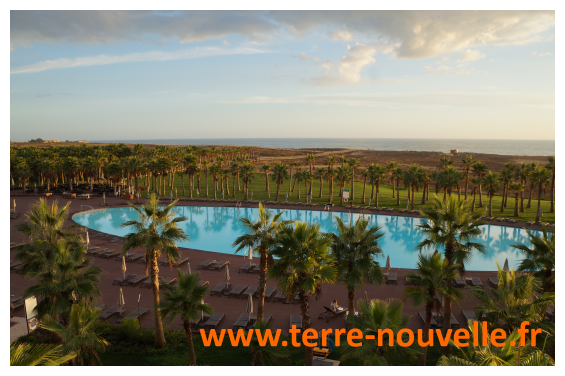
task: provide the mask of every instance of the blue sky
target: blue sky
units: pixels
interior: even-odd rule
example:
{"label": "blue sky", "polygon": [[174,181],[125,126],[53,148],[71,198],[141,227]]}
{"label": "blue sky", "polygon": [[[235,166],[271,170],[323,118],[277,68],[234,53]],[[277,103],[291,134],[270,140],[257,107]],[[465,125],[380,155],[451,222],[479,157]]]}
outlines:
{"label": "blue sky", "polygon": [[69,140],[264,137],[327,137],[555,139],[555,69],[554,12],[468,11],[282,12],[247,12],[11,11],[10,137],[14,142],[36,138]]}

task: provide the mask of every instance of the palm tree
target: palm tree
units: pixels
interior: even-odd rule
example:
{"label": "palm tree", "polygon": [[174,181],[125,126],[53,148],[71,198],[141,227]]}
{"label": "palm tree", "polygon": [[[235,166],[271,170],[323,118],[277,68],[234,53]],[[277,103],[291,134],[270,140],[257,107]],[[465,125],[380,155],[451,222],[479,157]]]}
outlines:
{"label": "palm tree", "polygon": [[500,185],[501,181],[500,174],[489,171],[488,175],[485,176],[482,181],[483,186],[486,188],[488,194],[489,200],[488,216],[492,218],[492,201],[497,189]]}
{"label": "palm tree", "polygon": [[252,180],[254,175],[254,167],[251,163],[247,163],[240,167],[240,172],[244,185],[244,194],[245,192],[244,200],[248,201],[249,189],[249,184]]}
{"label": "palm tree", "polygon": [[[303,180],[304,182],[304,174],[302,171],[298,171],[295,174],[294,185],[296,186],[297,182],[298,183],[297,194],[297,199],[300,200],[300,184]],[[308,192],[304,193],[307,194],[307,193]]]}
{"label": "palm tree", "polygon": [[531,204],[533,192],[535,184],[536,183],[532,181],[532,174],[536,171],[537,171],[540,165],[540,164],[536,162],[532,162],[527,165],[529,169],[530,173],[530,177],[529,196],[528,203],[526,207],[527,208],[531,208]]}
{"label": "palm tree", "polygon": [[332,168],[335,163],[335,157],[331,156],[327,156],[325,160],[325,162],[328,166],[328,169]]}
{"label": "palm tree", "polygon": [[10,345],[10,366],[58,366],[66,363],[76,357],[76,353],[67,353],[62,350],[62,345],[39,344],[35,345],[15,342]]}
{"label": "palm tree", "polygon": [[308,199],[311,194],[311,190],[310,188],[310,192],[308,192],[308,188],[309,184],[311,188],[311,186],[313,181],[313,176],[311,172],[306,170],[302,172],[302,177],[305,184],[305,192],[306,200],[308,203]]}
{"label": "palm tree", "polygon": [[[296,167],[296,169],[297,173],[301,171],[301,163],[299,162],[295,162],[291,164],[293,165],[292,166]],[[293,183],[292,184],[292,190],[291,188],[290,192],[294,192],[294,190],[296,186],[297,181],[296,180],[296,176],[295,179]],[[292,182],[292,177],[291,180]]]}
{"label": "palm tree", "polygon": [[329,197],[328,201],[330,204],[333,203],[333,181],[337,174],[335,169],[330,167],[329,169],[328,167],[326,174],[326,178],[328,179],[329,187]]}
{"label": "palm tree", "polygon": [[[508,162],[504,164],[504,168],[502,174],[501,174],[505,179],[509,172],[510,176],[507,183],[508,184],[512,183],[512,179],[514,178],[515,174],[516,166],[513,162]],[[508,203],[507,204],[508,198],[508,193],[507,191],[506,196],[506,197],[504,201],[504,208],[506,208]]]}
{"label": "palm tree", "polygon": [[550,213],[554,213],[554,205],[555,185],[555,156],[549,156],[548,159],[548,163],[545,167],[550,171],[552,175],[551,180],[551,200]]}
{"label": "palm tree", "polygon": [[[310,167],[310,174],[313,175],[313,165],[315,161],[315,156],[313,153],[309,153],[306,157],[306,160]],[[308,193],[306,194],[311,195],[312,191],[312,181],[310,181],[310,189]]]}
{"label": "palm tree", "polygon": [[[39,302],[36,307],[38,320],[48,315],[57,319],[61,312],[64,325],[68,322],[71,311],[73,293],[76,298],[94,299],[102,296],[98,287],[99,277],[104,272],[100,267],[91,265],[91,259],[85,258],[85,249],[81,247],[75,247],[73,243],[69,244],[62,239],[56,243],[56,248],[49,253],[42,252],[41,248],[33,254],[26,255],[28,264],[35,263],[37,271],[29,271],[26,275],[38,282],[25,290],[24,297],[36,296]],[[21,254],[17,259],[22,259]]]}
{"label": "palm tree", "polygon": [[[478,162],[473,165],[472,169],[475,176],[481,180],[484,176],[485,175],[487,170],[487,166],[483,163],[482,162]],[[481,182],[480,180],[478,185],[479,199],[479,206],[483,208],[482,193],[482,189]]]}
{"label": "palm tree", "polygon": [[438,165],[438,169],[440,169],[444,170],[448,167],[452,166],[454,162],[454,161],[449,158],[450,157],[441,157],[440,160],[440,164]]}
{"label": "palm tree", "polygon": [[393,177],[396,181],[396,187],[397,193],[396,197],[397,199],[397,204],[399,207],[400,203],[400,180],[403,179],[404,175],[404,171],[402,168],[398,167],[399,168],[393,169],[391,173]]}
{"label": "palm tree", "polygon": [[68,179],[69,186],[69,190],[72,191],[73,189],[73,184],[72,186],[73,181],[76,177],[80,168],[80,163],[77,157],[66,157],[63,161],[63,169]]}
{"label": "palm tree", "polygon": [[[249,346],[252,354],[252,366],[264,366],[267,364],[272,365],[276,365],[283,362],[288,362],[290,353],[287,347],[280,346],[261,345],[258,340],[258,334],[253,335]],[[262,338],[267,338],[267,330],[273,331],[269,323],[261,322],[256,323],[254,327],[255,329],[255,333],[260,333]],[[285,336],[281,336],[279,342],[286,340]]]}
{"label": "palm tree", "polygon": [[220,175],[222,171],[222,170],[219,164],[213,164],[210,168],[209,170],[212,175],[213,179],[214,195],[214,199],[217,199],[218,183]]}
{"label": "palm tree", "polygon": [[212,164],[208,161],[206,161],[202,163],[202,169],[205,174],[206,188],[206,196],[207,198],[209,194],[208,187],[208,173],[210,169],[211,165]]}
{"label": "palm tree", "polygon": [[351,179],[352,173],[352,169],[347,166],[343,166],[345,167],[338,167],[336,170],[336,177],[337,179],[340,183],[340,196],[341,200],[340,205],[344,206],[343,205],[343,192],[345,188],[345,184]]}
{"label": "palm tree", "polygon": [[[131,156],[124,159],[124,167],[127,171],[132,173],[135,180],[135,188],[136,192],[139,192],[138,176],[143,165],[143,161],[136,156]],[[183,185],[183,196],[184,194],[184,183]]]}
{"label": "palm tree", "polygon": [[363,178],[363,185],[362,202],[360,203],[365,203],[366,201],[366,196],[365,194],[366,190],[366,186],[367,180],[369,176],[369,173],[367,169],[363,169],[360,174]]}
{"label": "palm tree", "polygon": [[536,217],[536,222],[540,222],[541,218],[540,211],[541,213],[541,205],[542,191],[544,187],[550,184],[551,175],[550,171],[542,167],[541,167],[531,172],[530,182],[533,182],[532,188],[534,185],[538,187],[538,201]]}
{"label": "palm tree", "polygon": [[[271,254],[279,259],[268,272],[269,279],[277,279],[280,290],[290,299],[298,294],[300,302],[304,330],[311,329],[311,322],[309,310],[308,293],[316,297],[320,296],[323,283],[334,283],[336,276],[336,270],[332,265],[332,261],[328,253],[331,243],[331,238],[322,233],[319,225],[311,225],[297,221],[294,226],[290,225],[284,227],[280,230],[277,243],[272,249]],[[313,348],[305,346],[305,366],[311,366],[313,361]]]}
{"label": "palm tree", "polygon": [[[515,177],[520,180],[520,183],[524,185],[525,188],[526,184],[526,183],[530,175],[530,170],[528,165],[522,162],[521,164],[516,167],[515,173]],[[524,203],[524,197],[523,192],[522,190],[521,195],[520,212],[525,212]]]}
{"label": "palm tree", "polygon": [[503,188],[501,206],[500,213],[504,212],[504,209],[507,205],[508,187],[512,182],[513,174],[514,176],[513,171],[512,171],[508,169],[504,169],[500,175],[502,185],[503,183]]}
{"label": "palm tree", "polygon": [[[349,315],[346,320],[355,328],[361,330],[363,334],[363,338],[372,338],[370,339],[365,339],[360,347],[351,347],[347,346],[344,350],[343,360],[356,359],[361,360],[363,365],[368,366],[392,366],[391,354],[409,360],[415,359],[419,352],[409,347],[401,347],[396,340],[400,330],[406,329],[410,321],[410,316],[403,314],[403,303],[397,299],[391,299],[387,301],[383,301],[377,299],[367,302],[361,299],[358,303],[360,310],[360,315]],[[382,338],[382,343],[379,344],[379,338]],[[390,330],[393,334],[388,334]]]}
{"label": "palm tree", "polygon": [[322,168],[318,168],[314,173],[314,177],[319,179],[320,185],[320,189],[318,198],[322,198],[323,188],[323,180],[326,175],[327,171],[326,169]]}
{"label": "palm tree", "polygon": [[181,269],[177,269],[178,275],[178,283],[173,286],[164,282],[161,283],[165,291],[163,293],[163,300],[159,306],[161,316],[164,321],[170,324],[178,316],[180,316],[187,340],[188,347],[191,366],[196,366],[196,356],[194,348],[192,332],[190,326],[190,321],[197,321],[197,317],[205,313],[212,316],[213,310],[210,304],[204,303],[204,298],[210,286],[199,284],[200,280],[199,273],[188,274],[184,273]]}
{"label": "palm tree", "polygon": [[471,169],[477,161],[476,161],[472,155],[469,155],[462,159],[462,168],[464,172],[465,176],[465,198],[463,199],[467,200],[467,195],[469,179],[469,173]]}
{"label": "palm tree", "polygon": [[[360,167],[360,163],[359,160],[353,158],[348,160],[348,164],[352,172],[351,177],[351,201],[354,201],[355,197],[355,190],[354,192],[355,184],[355,174],[356,170]],[[385,173],[386,175],[386,171],[385,169]]]}
{"label": "palm tree", "polygon": [[520,193],[525,189],[525,186],[521,183],[510,183],[507,189],[512,192],[515,192],[515,204],[514,215],[515,217],[519,217],[519,212],[518,205]]}
{"label": "palm tree", "polygon": [[[482,210],[471,212],[468,204],[463,201],[458,201],[452,198],[445,203],[435,197],[435,207],[422,209],[421,214],[423,218],[422,222],[418,227],[428,238],[420,242],[415,249],[419,251],[427,249],[443,249],[448,265],[458,264],[460,275],[464,275],[465,262],[471,258],[474,250],[484,254],[485,250],[484,244],[472,241],[482,234],[480,226],[484,224],[480,219]],[[446,297],[444,303],[444,317],[451,317],[451,297]],[[444,336],[451,327],[451,321],[446,319],[443,325]],[[448,347],[445,352],[451,352]]]}
{"label": "palm tree", "polygon": [[546,292],[541,294],[541,281],[532,274],[524,274],[516,275],[514,269],[507,271],[501,270],[497,262],[498,272],[498,284],[497,288],[482,289],[478,287],[471,287],[472,294],[479,302],[474,311],[476,317],[480,317],[482,321],[486,321],[491,328],[501,328],[509,334],[520,328],[522,322],[528,321],[530,328],[540,328],[548,332],[554,332],[554,323],[544,321],[546,306],[555,304],[555,292]]}
{"label": "palm tree", "polygon": [[404,171],[403,179],[405,184],[412,192],[411,206],[411,210],[414,210],[415,193],[419,188],[422,181],[422,172],[423,172],[420,168],[418,164],[412,164],[408,170]]}
{"label": "palm tree", "polygon": [[[443,259],[440,252],[427,256],[419,253],[417,267],[417,274],[411,273],[406,274],[407,282],[415,286],[406,287],[404,291],[404,300],[409,299],[417,306],[425,305],[425,319],[422,343],[426,344],[429,340],[429,334],[433,312],[439,310],[441,306],[441,298],[448,296],[451,300],[456,302],[463,297],[463,293],[455,288],[451,282],[458,276],[455,272],[459,265],[448,265],[447,261]],[[424,346],[419,358],[418,366],[425,366],[428,346]]]}
{"label": "palm tree", "polygon": [[266,188],[265,188],[268,194],[268,198],[270,198],[269,179],[269,175],[271,172],[271,166],[268,164],[263,164],[263,165],[261,168],[261,169],[265,175],[266,183]]}
{"label": "palm tree", "polygon": [[520,250],[525,254],[526,258],[521,260],[518,270],[532,273],[543,282],[544,292],[554,291],[555,275],[555,233],[548,233],[544,225],[542,228],[542,235],[528,231],[529,240],[532,248],[524,244],[514,244],[510,246]]}
{"label": "palm tree", "polygon": [[392,198],[395,198],[395,190],[396,192],[395,183],[395,178],[393,172],[395,170],[398,168],[398,163],[394,161],[392,162],[390,162],[386,167],[387,173],[390,173],[391,175],[391,182],[393,186],[392,193]]}
{"label": "palm tree", "polygon": [[277,162],[273,168],[272,178],[275,183],[276,183],[277,189],[276,198],[276,202],[280,201],[279,200],[280,187],[281,187],[285,179],[289,178],[288,170],[285,164],[281,162]]}
{"label": "palm tree", "polygon": [[[197,157],[192,154],[187,154],[184,158],[183,162],[184,164],[184,173],[188,174],[189,178],[189,184],[190,198],[192,198],[192,192],[194,188],[194,175],[196,171],[197,165]],[[184,174],[181,172],[181,179],[183,192],[183,196],[185,196]]]}
{"label": "palm tree", "polygon": [[257,317],[259,320],[263,320],[264,310],[264,299],[266,286],[267,264],[268,251],[274,246],[277,236],[283,227],[292,223],[292,221],[280,219],[284,211],[275,215],[271,210],[265,210],[263,206],[259,203],[258,211],[259,219],[254,223],[245,217],[238,218],[245,230],[246,234],[239,236],[234,242],[232,246],[237,247],[236,252],[249,248],[258,251],[260,255],[259,298]]}
{"label": "palm tree", "polygon": [[77,358],[70,361],[73,365],[77,360],[81,366],[86,365],[93,366],[97,363],[101,366],[103,365],[98,353],[104,351],[106,347],[110,345],[106,340],[98,335],[95,330],[98,325],[101,311],[93,305],[90,305],[85,301],[76,302],[72,307],[69,322],[66,327],[56,320],[47,315],[42,321],[41,327],[56,334],[63,342],[63,350],[77,354]]}
{"label": "palm tree", "polygon": [[155,194],[151,194],[151,198],[148,204],[138,207],[130,203],[130,207],[138,213],[138,220],[125,221],[120,227],[130,227],[135,231],[124,236],[122,251],[125,255],[129,250],[145,247],[145,263],[146,275],[150,275],[153,294],[153,299],[155,307],[155,347],[160,348],[166,344],[162,322],[158,307],[160,303],[159,290],[159,272],[158,261],[162,254],[171,266],[180,256],[177,246],[177,241],[188,240],[188,237],[177,224],[188,219],[183,216],[177,216],[172,210],[179,200],[176,200],[165,207],[161,207]]}
{"label": "palm tree", "polygon": [[385,235],[379,226],[374,227],[370,227],[368,221],[364,220],[360,217],[356,220],[353,226],[346,225],[339,217],[335,216],[336,222],[337,234],[330,234],[332,240],[331,251],[331,255],[335,262],[335,266],[337,269],[337,280],[344,283],[348,291],[348,308],[351,313],[355,313],[355,295],[357,288],[361,287],[366,279],[370,282],[379,284],[383,282],[384,278],[380,265],[376,258],[384,256],[378,240]]}
{"label": "palm tree", "polygon": [[372,184],[374,184],[375,188],[376,188],[375,195],[375,207],[378,207],[378,197],[380,189],[380,183],[382,179],[385,179],[386,175],[386,169],[384,168],[379,164],[374,164],[369,172],[370,176],[369,177]]}
{"label": "palm tree", "polygon": [[[451,338],[449,342],[459,350],[460,356],[442,356],[438,361],[437,366],[553,366],[555,363],[553,359],[542,351],[530,345],[530,341],[526,339],[525,346],[519,345],[520,335],[517,331],[512,332],[505,340],[503,346],[499,347],[494,345],[490,335],[487,332],[486,337],[480,332],[475,332],[474,325],[470,323],[468,327],[471,337],[464,346],[459,346]],[[480,344],[484,342],[486,346]]]}

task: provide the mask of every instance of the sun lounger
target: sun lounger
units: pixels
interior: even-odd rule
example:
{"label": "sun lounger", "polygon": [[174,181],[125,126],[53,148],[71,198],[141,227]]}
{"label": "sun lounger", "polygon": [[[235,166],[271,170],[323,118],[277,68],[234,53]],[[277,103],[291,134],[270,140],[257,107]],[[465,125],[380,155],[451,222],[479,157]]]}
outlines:
{"label": "sun lounger", "polygon": [[150,278],[146,275],[139,275],[123,283],[124,284],[128,285],[130,284],[135,287],[136,284],[144,281]]}
{"label": "sun lounger", "polygon": [[507,222],[512,223],[516,223],[516,219],[512,219],[508,218],[507,221]]}
{"label": "sun lounger", "polygon": [[485,220],[490,221],[494,219],[495,218],[491,216],[487,216],[486,218],[485,216]]}
{"label": "sun lounger", "polygon": [[290,327],[292,330],[293,325],[296,326],[297,329],[301,329],[303,328],[302,321],[302,316],[300,315],[290,315]]}
{"label": "sun lounger", "polygon": [[22,298],[21,300],[18,300],[10,303],[12,304],[14,310],[22,306],[24,306],[25,302]]}
{"label": "sun lounger", "polygon": [[137,318],[141,318],[142,315],[149,313],[149,309],[147,308],[140,307],[127,315],[123,318],[116,320],[117,323],[121,323],[123,320],[127,319],[132,320]]}
{"label": "sun lounger", "polygon": [[[171,262],[172,266],[178,266],[184,263],[185,262],[190,261],[190,257],[186,257],[182,258],[181,256],[181,258],[173,262],[171,259]],[[166,265],[170,264],[168,263],[170,262],[166,259],[168,258],[163,258],[159,260],[159,264]]]}
{"label": "sun lounger", "polygon": [[[455,330],[459,329],[460,325],[459,323],[453,314],[452,312],[451,314],[451,329]],[[443,314],[440,315],[443,316]]]}
{"label": "sun lounger", "polygon": [[91,252],[96,250],[100,248],[101,247],[96,246],[98,247],[91,247],[86,250],[86,254],[89,255],[87,254],[91,254]]}
{"label": "sun lounger", "polygon": [[133,263],[135,261],[145,257],[145,255],[143,254],[134,254],[127,257],[126,258],[126,262],[131,262]]}
{"label": "sun lounger", "polygon": [[273,299],[273,302],[276,303],[277,299],[281,299],[285,304],[290,304],[288,303],[290,302],[286,301],[286,297],[284,292],[280,291]]}
{"label": "sun lounger", "polygon": [[249,286],[242,294],[242,296],[248,297],[246,296],[250,295],[253,297],[258,290],[258,287],[253,285],[251,286]]}
{"label": "sun lounger", "polygon": [[228,298],[232,296],[236,296],[239,298],[242,293],[246,290],[248,286],[243,284],[239,284],[231,290],[229,291]]}
{"label": "sun lounger", "polygon": [[133,278],[137,276],[137,274],[126,274],[124,279],[124,276],[121,276],[115,279],[114,279],[113,283],[114,285],[117,281],[119,285],[120,284],[124,282],[126,282]]}
{"label": "sun lounger", "polygon": [[[272,319],[272,315],[266,314],[264,314],[263,318],[263,322],[267,324]],[[256,316],[252,316],[252,321],[254,321],[250,328],[255,328],[256,322],[257,322],[257,318]]]}
{"label": "sun lounger", "polygon": [[254,274],[255,272],[259,273],[260,271],[260,264],[257,264],[256,266],[248,271],[248,273]]}
{"label": "sun lounger", "polygon": [[525,223],[528,225],[534,225],[535,223],[535,221],[529,221]]}
{"label": "sun lounger", "polygon": [[118,306],[113,306],[100,313],[99,318],[102,320],[106,320],[116,314],[121,314],[125,312],[125,309],[122,309]]}
{"label": "sun lounger", "polygon": [[216,328],[219,323],[220,323],[223,318],[224,320],[225,314],[223,313],[216,313],[213,315],[206,321],[205,326],[207,327],[211,327]]}
{"label": "sun lounger", "polygon": [[265,300],[269,301],[271,297],[274,293],[276,290],[276,288],[274,287],[267,287],[265,291]]}
{"label": "sun lounger", "polygon": [[22,299],[24,297],[20,295],[21,296],[15,297],[10,297],[10,302],[13,303],[17,301]]}
{"label": "sun lounger", "polygon": [[209,270],[216,270],[221,271],[222,268],[231,263],[228,261],[222,261],[224,260],[220,261],[211,266]]}
{"label": "sun lounger", "polygon": [[218,293],[218,296],[221,296],[222,293],[229,288],[229,285],[225,283],[219,283],[218,285],[211,290],[210,294],[212,297],[213,293]]}
{"label": "sun lounger", "polygon": [[189,320],[189,324],[193,326],[199,325],[200,326],[204,326],[206,322],[210,317],[210,315],[204,312],[200,311],[196,320]]}
{"label": "sun lounger", "polygon": [[505,219],[502,217],[498,217],[497,216],[496,221],[501,222]]}
{"label": "sun lounger", "polygon": [[[177,279],[176,277],[168,277],[166,278],[160,277],[160,282],[163,281],[168,284],[170,284],[178,280]],[[152,282],[150,278],[147,278],[149,279],[143,281],[140,285],[140,289],[142,287],[145,287],[150,288]]]}
{"label": "sun lounger", "polygon": [[498,278],[488,278],[488,279],[494,287],[498,287]]}
{"label": "sun lounger", "polygon": [[119,256],[122,251],[120,250],[116,250],[109,253],[106,253],[100,256],[101,258],[105,258],[110,259],[111,257],[115,257]]}
{"label": "sun lounger", "polygon": [[455,287],[462,287],[466,286],[466,282],[464,278],[456,278],[454,284]]}
{"label": "sun lounger", "polygon": [[22,263],[19,264],[14,266],[9,267],[11,268],[9,269],[15,271],[18,273],[20,273],[22,268],[23,268],[24,264]]}
{"label": "sun lounger", "polygon": [[330,308],[326,306],[322,306],[327,310],[319,314],[318,320],[319,319],[321,319],[326,318],[327,322],[329,322],[329,318],[335,317],[346,313],[348,310],[347,308],[339,307],[335,311]]}
{"label": "sun lounger", "polygon": [[10,268],[17,266],[23,263],[20,261],[11,261],[10,264]]}
{"label": "sun lounger", "polygon": [[[432,315],[430,323],[430,327],[433,328],[438,328],[439,326],[435,319],[434,319],[433,315]],[[425,312],[418,312],[419,317],[423,320],[423,321],[425,325],[426,314]]]}
{"label": "sun lounger", "polygon": [[483,288],[483,286],[482,282],[479,277],[473,277],[471,282],[473,286],[481,286],[479,287]]}
{"label": "sun lounger", "polygon": [[98,254],[104,253],[109,251],[108,248],[104,248],[102,249],[98,249],[90,251],[87,251],[87,254],[89,254],[93,256],[96,256]]}
{"label": "sun lounger", "polygon": [[390,283],[395,282],[396,286],[398,284],[397,279],[397,273],[395,272],[389,272],[387,278],[387,285],[390,281]]}
{"label": "sun lounger", "polygon": [[238,328],[245,329],[250,323],[251,319],[251,315],[248,313],[242,313],[236,322],[234,323],[233,328],[236,329],[240,329]]}
{"label": "sun lounger", "polygon": [[258,265],[254,263],[247,262],[247,263],[240,267],[238,273],[240,273],[242,271],[249,272],[250,269]]}
{"label": "sun lounger", "polygon": [[106,310],[107,308],[107,307],[104,303],[100,302],[96,303],[95,304],[95,308],[96,308],[102,312]]}
{"label": "sun lounger", "polygon": [[197,270],[201,268],[206,269],[211,266],[211,265],[216,263],[216,260],[210,260],[212,259],[202,262],[197,268]]}
{"label": "sun lounger", "polygon": [[466,322],[468,322],[470,320],[475,321],[475,315],[473,311],[467,310],[461,310],[462,314],[465,318]]}

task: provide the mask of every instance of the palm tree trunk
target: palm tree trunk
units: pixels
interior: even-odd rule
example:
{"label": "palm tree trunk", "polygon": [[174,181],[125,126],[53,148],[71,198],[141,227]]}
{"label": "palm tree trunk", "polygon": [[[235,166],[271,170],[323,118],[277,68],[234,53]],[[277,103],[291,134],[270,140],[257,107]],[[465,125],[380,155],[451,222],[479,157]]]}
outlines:
{"label": "palm tree trunk", "polygon": [[539,217],[539,212],[541,207],[542,189],[542,184],[539,185],[538,198],[538,202],[536,216],[536,222],[539,222],[541,219],[540,215]]}
{"label": "palm tree trunk", "polygon": [[236,177],[234,174],[232,177],[232,197],[236,198],[236,190],[235,186],[236,182]]}
{"label": "palm tree trunk", "polygon": [[466,182],[465,187],[465,202],[467,199],[468,182],[469,176],[468,178],[469,172],[469,171],[467,168],[465,179],[465,184]]}
{"label": "palm tree trunk", "polygon": [[270,198],[270,191],[269,182],[268,175],[266,175],[266,189],[268,194],[268,198]]}
{"label": "palm tree trunk", "polygon": [[266,284],[267,262],[267,254],[268,248],[261,248],[260,265],[259,287],[258,300],[257,321],[262,321],[264,317],[264,303]]}
{"label": "palm tree trunk", "polygon": [[[423,339],[422,337],[423,344],[427,344],[429,340],[429,333],[431,324],[432,312],[432,306],[431,308],[432,303],[428,303],[425,307],[426,307],[426,313],[424,326],[423,333]],[[427,352],[428,346],[423,346],[422,351],[419,357],[418,366],[425,366],[426,364]]]}
{"label": "palm tree trunk", "polygon": [[[303,324],[304,331],[311,328],[311,321],[309,313],[309,307],[308,298],[304,290],[300,289],[299,292],[299,297],[300,301]],[[313,360],[313,348],[311,347],[305,346],[305,366],[312,366]]]}
{"label": "palm tree trunk", "polygon": [[400,206],[400,183],[399,178],[400,180],[399,176],[396,180],[397,196],[397,206]]}
{"label": "palm tree trunk", "polygon": [[[151,268],[151,279],[152,283],[153,297],[154,307],[158,307],[160,303],[159,288],[159,273],[157,253],[156,251],[152,251],[150,264]],[[161,316],[159,312],[159,308],[155,308],[155,347],[160,348],[164,347],[166,343]]]}
{"label": "palm tree trunk", "polygon": [[322,198],[323,186],[323,177],[320,177],[320,186],[319,197],[317,198]]}
{"label": "palm tree trunk", "polygon": [[476,188],[474,188],[473,191],[473,199],[471,209],[472,213],[473,212],[475,211],[476,199]]}
{"label": "palm tree trunk", "polygon": [[396,189],[395,184],[395,180],[393,177],[392,179],[393,188],[392,193],[392,198],[395,198],[395,193]]}
{"label": "palm tree trunk", "polygon": [[355,171],[352,172],[351,187],[351,198],[350,196],[351,201],[354,201],[355,197],[354,191],[354,187]]}
{"label": "palm tree trunk", "polygon": [[292,191],[291,189],[292,183],[292,168],[289,168],[290,179],[289,180],[289,193],[293,192]]}
{"label": "palm tree trunk", "polygon": [[492,217],[492,205],[493,195],[491,192],[489,195],[489,205],[488,216],[491,217]]}
{"label": "palm tree trunk", "polygon": [[378,207],[378,203],[379,187],[379,182],[377,179],[375,186],[376,184],[375,197],[375,207]]}
{"label": "palm tree trunk", "polygon": [[415,188],[413,184],[412,187],[412,197],[411,206],[411,210],[414,210],[415,208],[415,202],[414,204],[415,196]]}
{"label": "palm tree trunk", "polygon": [[182,195],[185,196],[185,192],[184,177],[184,173],[181,173],[181,177],[182,189]]}
{"label": "palm tree trunk", "polygon": [[330,183],[329,181],[330,186],[329,193],[329,203],[332,203],[333,201],[333,179],[330,178]]}
{"label": "palm tree trunk", "polygon": [[207,198],[209,194],[208,187],[208,171],[205,172],[206,186],[206,196]]}
{"label": "palm tree trunk", "polygon": [[276,197],[276,202],[280,201],[279,200],[280,184],[277,184]]}
{"label": "palm tree trunk", "polygon": [[190,362],[190,366],[196,366],[196,356],[194,348],[192,333],[192,332],[190,328],[190,324],[188,320],[183,320],[183,325],[187,339],[187,343],[189,352]]}
{"label": "palm tree trunk", "polygon": [[[297,199],[300,200],[300,185],[298,186],[297,195]],[[297,180],[295,177],[295,182],[296,184],[296,180]],[[294,191],[294,188],[293,189]]]}
{"label": "palm tree trunk", "polygon": [[354,305],[355,299],[355,290],[352,290],[348,289],[348,312],[351,312],[353,315],[355,312],[355,303]]}
{"label": "palm tree trunk", "polygon": [[244,182],[245,197],[244,200],[247,201],[248,199],[248,182],[246,182],[248,181]]}
{"label": "palm tree trunk", "polygon": [[371,181],[371,197],[369,198],[374,199],[375,197],[375,186],[374,181]]}
{"label": "palm tree trunk", "polygon": [[515,217],[519,217],[518,202],[519,204],[519,194],[517,191],[515,197],[515,202],[514,215]]}
{"label": "palm tree trunk", "polygon": [[524,200],[523,191],[521,191],[520,194],[521,198],[520,207],[520,212],[525,212],[524,205]]}
{"label": "palm tree trunk", "polygon": [[534,184],[530,183],[529,196],[528,203],[526,207],[527,208],[531,208],[532,195],[534,188]]}
{"label": "palm tree trunk", "polygon": [[364,182],[362,196],[362,203],[365,203],[366,199],[365,201],[366,184],[366,180],[367,180],[365,177]]}
{"label": "palm tree trunk", "polygon": [[422,198],[421,203],[423,205],[425,204],[426,194],[426,185],[424,185],[423,190]]}
{"label": "palm tree trunk", "polygon": [[482,194],[482,187],[480,182],[478,186],[479,190],[479,206],[482,207],[483,207]]}
{"label": "palm tree trunk", "polygon": [[504,184],[503,189],[502,200],[500,212],[502,213],[504,212],[505,202],[505,197],[507,192],[507,188],[506,184]]}

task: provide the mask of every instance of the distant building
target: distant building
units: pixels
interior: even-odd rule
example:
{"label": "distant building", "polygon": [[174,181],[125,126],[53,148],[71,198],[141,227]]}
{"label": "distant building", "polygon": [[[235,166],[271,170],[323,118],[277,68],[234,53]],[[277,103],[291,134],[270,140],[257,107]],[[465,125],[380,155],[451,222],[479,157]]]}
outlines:
{"label": "distant building", "polygon": [[452,154],[458,154],[458,149],[454,149],[449,152]]}
{"label": "distant building", "polygon": [[80,140],[76,142],[80,143],[90,143],[88,141],[84,140]]}
{"label": "distant building", "polygon": [[58,143],[61,141],[59,140],[44,140],[45,143]]}

